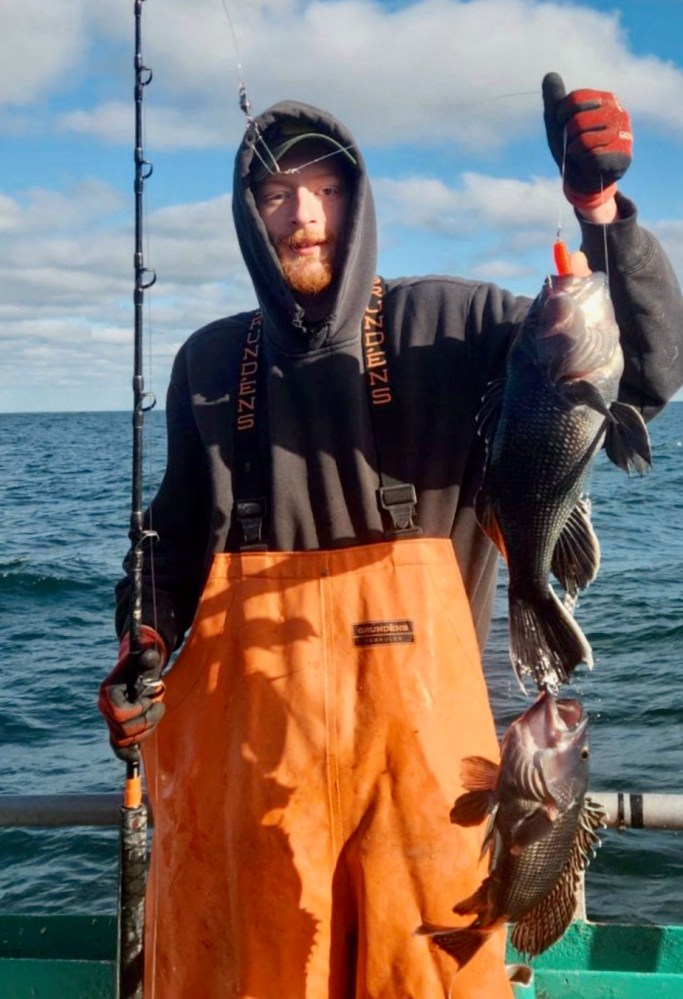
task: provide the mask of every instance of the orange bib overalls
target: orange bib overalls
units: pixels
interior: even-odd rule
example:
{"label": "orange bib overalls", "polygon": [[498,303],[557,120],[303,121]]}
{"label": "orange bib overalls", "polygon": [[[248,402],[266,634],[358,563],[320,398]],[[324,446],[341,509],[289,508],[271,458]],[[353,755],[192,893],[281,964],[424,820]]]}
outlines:
{"label": "orange bib overalls", "polygon": [[449,539],[416,539],[327,552],[216,555],[190,636],[167,680],[167,714],[144,753],[155,824],[146,931],[146,996],[164,999],[500,999],[511,995],[503,966],[504,933],[495,934],[462,971],[428,939],[412,934],[423,920],[464,926],[472,920],[453,917],[452,905],[473,893],[487,872],[479,857],[483,831],[450,824],[448,811],[463,789],[458,772],[463,755],[497,756],[498,749],[467,599]]}
{"label": "orange bib overalls", "polygon": [[[488,872],[480,857],[483,830],[450,824],[449,809],[463,789],[459,770],[464,755],[497,758],[498,750],[470,608],[450,540],[411,538],[331,551],[276,552],[254,551],[216,555],[187,642],[167,678],[166,716],[143,750],[155,826],[146,916],[145,999],[507,999],[512,995],[504,967],[504,932],[493,934],[463,971],[428,938],[413,933],[422,921],[466,926],[473,918],[454,917],[451,906],[473,893]],[[381,300],[365,319],[376,339],[381,313]],[[247,342],[257,349],[256,320],[252,321]]]}

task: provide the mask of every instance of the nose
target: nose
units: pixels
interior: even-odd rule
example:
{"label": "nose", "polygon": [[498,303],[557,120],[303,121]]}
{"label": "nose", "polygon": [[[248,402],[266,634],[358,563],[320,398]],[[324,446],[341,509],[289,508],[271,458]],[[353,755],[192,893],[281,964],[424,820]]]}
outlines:
{"label": "nose", "polygon": [[319,198],[308,188],[302,185],[296,189],[292,202],[292,222],[298,226],[304,226],[320,221],[321,205]]}

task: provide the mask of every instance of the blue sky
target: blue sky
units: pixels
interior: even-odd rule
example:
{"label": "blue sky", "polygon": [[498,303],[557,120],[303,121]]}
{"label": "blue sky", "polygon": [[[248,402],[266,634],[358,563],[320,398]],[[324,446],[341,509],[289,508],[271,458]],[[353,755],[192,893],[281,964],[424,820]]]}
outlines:
{"label": "blue sky", "polygon": [[[145,152],[155,171],[146,185],[146,262],[158,272],[157,284],[146,297],[146,383],[163,399],[172,357],[192,330],[221,315],[251,307],[254,299],[232,229],[229,188],[234,151],[245,124],[237,103],[237,56],[224,4],[230,12],[253,112],[287,96],[325,107],[347,123],[366,153],[378,206],[382,274],[449,273],[495,281],[517,292],[535,295],[550,265],[550,246],[561,217],[569,244],[577,243],[577,228],[561,196],[559,179],[544,138],[540,82],[547,70],[560,71],[569,89],[586,86],[615,90],[633,116],[635,161],[620,187],[638,203],[642,222],[659,236],[683,280],[683,0],[616,3],[519,0],[420,0],[416,2],[340,0],[143,0],[143,54],[155,77],[145,91]],[[0,68],[0,132],[3,142],[0,181],[0,411],[121,410],[131,406],[133,202],[133,3],[129,0],[22,0],[22,4],[3,4],[0,16],[3,58]]]}

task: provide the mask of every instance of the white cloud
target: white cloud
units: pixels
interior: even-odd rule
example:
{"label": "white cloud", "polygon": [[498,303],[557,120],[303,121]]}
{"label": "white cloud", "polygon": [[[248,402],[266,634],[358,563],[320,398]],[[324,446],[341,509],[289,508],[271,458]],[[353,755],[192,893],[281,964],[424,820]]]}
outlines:
{"label": "white cloud", "polygon": [[69,83],[69,73],[76,73],[82,60],[87,43],[86,24],[83,16],[86,0],[23,0],[19,4],[7,1],[0,12],[0,36],[2,40],[2,58],[0,62],[0,104],[24,106],[43,97],[51,89],[65,90]]}
{"label": "white cloud", "polygon": [[[231,2],[230,10],[244,76],[255,113],[277,100],[291,97],[329,108],[350,126],[365,147],[419,142],[472,149],[500,147],[513,137],[537,134],[540,127],[541,79],[549,69],[561,72],[569,89],[585,85],[615,90],[635,117],[683,135],[683,71],[657,57],[633,54],[617,12],[603,13],[583,5],[532,0],[428,0],[397,6],[362,0],[318,0],[314,2]],[[236,144],[245,122],[237,104],[238,65],[232,32],[220,0],[170,0],[143,5],[143,56],[154,72],[153,85],[146,93],[149,134],[159,148],[209,148]],[[117,102],[108,101],[71,111],[61,119],[61,127],[102,138],[128,141],[131,111]],[[105,33],[123,39],[133,26],[115,4],[88,14],[93,39]],[[68,70],[67,54],[58,32],[55,42],[46,41],[64,75]],[[47,76],[53,87],[64,82],[54,68]],[[31,79],[28,91],[34,94],[41,84]]]}
{"label": "white cloud", "polygon": [[535,178],[528,182],[465,172],[458,187],[448,187],[441,179],[418,177],[401,180],[383,179],[374,184],[382,214],[388,223],[419,228],[445,235],[469,234],[483,228],[490,230],[524,230],[539,228],[548,232],[556,222],[561,197],[559,183],[543,178]]}
{"label": "white cloud", "polygon": [[[0,196],[0,229],[3,233],[3,258],[0,267],[0,396],[3,408],[26,408],[14,398],[30,399],[29,408],[41,408],[41,399],[49,396],[51,408],[120,408],[128,405],[132,357],[133,307],[132,233],[128,217],[121,221],[122,195],[99,180],[86,180],[65,192],[34,189],[14,198]],[[195,329],[219,316],[248,308],[254,299],[232,229],[227,196],[211,201],[178,205],[153,212],[146,218],[150,261],[163,277],[145,296],[145,338],[153,347],[157,369],[156,390],[163,397],[172,358],[183,340]]]}
{"label": "white cloud", "polygon": [[[355,0],[330,0],[326,2],[269,4],[230,4],[246,80],[255,110],[284,97],[296,97],[331,109],[352,126],[363,143],[376,145],[418,141],[456,143],[472,148],[505,143],[511,135],[528,133],[538,126],[541,78],[550,68],[562,73],[569,88],[587,85],[617,90],[631,111],[683,132],[683,72],[654,57],[635,56],[630,50],[617,13],[601,13],[579,5],[518,0],[429,0],[398,7]],[[236,61],[229,29],[217,0],[193,4],[193,30],[189,36],[186,0],[169,0],[161,11],[149,11],[151,53],[160,65],[156,79],[184,105],[200,102],[200,114],[217,101],[224,110],[235,99]],[[229,118],[234,132],[243,125],[235,106]]]}
{"label": "white cloud", "polygon": [[[618,12],[606,13],[573,3],[526,0],[422,0],[410,4],[352,0],[225,0],[234,24],[244,76],[255,113],[277,100],[292,96],[328,108],[349,124],[364,147],[419,146],[414,156],[436,166],[454,152],[447,176],[384,178],[382,164],[374,169],[383,252],[390,255],[392,274],[433,269],[476,276],[533,291],[555,230],[561,199],[552,161],[547,157],[548,180],[506,178],[504,161],[491,155],[512,140],[529,139],[529,149],[545,149],[539,84],[546,70],[561,71],[568,88],[585,85],[615,89],[636,120],[636,142],[645,123],[658,127],[668,140],[683,136],[683,71],[664,60],[631,52]],[[11,407],[20,390],[35,393],[36,409],[51,387],[60,386],[56,407],[128,405],[132,341],[132,156],[121,167],[107,145],[132,146],[132,3],[77,0],[24,0],[1,10],[0,129],[7,140],[27,136],[34,165],[38,138],[44,139],[46,172],[33,171],[21,190],[21,165],[14,164],[0,194],[0,346],[0,408]],[[145,261],[160,277],[146,297],[158,364],[157,385],[164,384],[174,351],[192,330],[218,316],[251,307],[255,299],[234,236],[228,196],[208,196],[229,186],[232,152],[245,124],[237,103],[237,59],[222,0],[151,0],[143,5],[143,57],[155,75],[145,94],[145,151],[156,164],[146,203]],[[650,224],[683,275],[683,222],[663,220]],[[225,171],[212,152],[202,161],[199,152],[225,149]],[[50,161],[50,139],[57,138],[62,159]],[[483,153],[486,159],[465,160],[467,152]],[[563,222],[576,232],[570,210]],[[540,159],[528,172],[544,172]],[[71,186],[58,190],[63,175]],[[439,144],[436,157],[424,153]]]}

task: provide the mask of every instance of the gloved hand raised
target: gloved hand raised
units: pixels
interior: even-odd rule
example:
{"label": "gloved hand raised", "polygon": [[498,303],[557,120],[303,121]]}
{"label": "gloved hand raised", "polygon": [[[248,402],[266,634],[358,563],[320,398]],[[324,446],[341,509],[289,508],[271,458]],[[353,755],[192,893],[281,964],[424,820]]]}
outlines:
{"label": "gloved hand raised", "polygon": [[114,668],[101,685],[98,701],[98,707],[108,725],[112,747],[117,755],[124,760],[130,756],[130,747],[135,746],[150,736],[165,712],[163,701],[165,686],[159,676],[168,658],[163,640],[153,629],[143,625],[141,632],[141,645],[140,664],[142,671],[136,683],[134,692],[129,691],[130,644],[129,635],[125,635],[121,643],[118,660]]}
{"label": "gloved hand raised", "polygon": [[629,116],[612,93],[586,89],[573,91],[567,95],[562,78],[556,73],[547,73],[543,80],[542,87],[546,133],[551,152],[563,176],[565,197],[578,209],[592,209],[608,201],[616,192],[616,181],[622,177],[631,164],[633,140]]}

